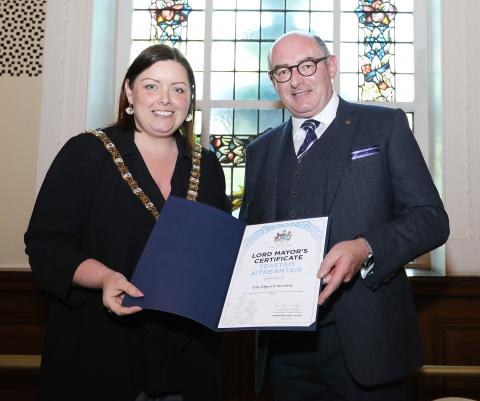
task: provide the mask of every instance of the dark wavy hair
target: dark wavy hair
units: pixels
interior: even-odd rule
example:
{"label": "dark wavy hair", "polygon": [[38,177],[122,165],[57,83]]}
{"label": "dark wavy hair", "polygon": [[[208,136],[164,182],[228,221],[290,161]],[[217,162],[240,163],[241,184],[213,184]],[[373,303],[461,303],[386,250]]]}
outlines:
{"label": "dark wavy hair", "polygon": [[192,96],[189,111],[192,116],[192,120],[183,122],[180,128],[180,134],[184,137],[186,146],[190,149],[193,147],[195,141],[193,132],[196,102],[195,91],[195,79],[193,71],[189,63],[182,53],[178,49],[162,44],[157,44],[144,49],[135,59],[129,67],[123,80],[120,92],[117,120],[114,125],[128,128],[132,130],[136,128],[134,116],[126,113],[125,110],[129,104],[125,89],[125,83],[128,79],[130,89],[132,88],[136,78],[140,74],[158,61],[171,60],[178,62],[184,67],[187,73]]}

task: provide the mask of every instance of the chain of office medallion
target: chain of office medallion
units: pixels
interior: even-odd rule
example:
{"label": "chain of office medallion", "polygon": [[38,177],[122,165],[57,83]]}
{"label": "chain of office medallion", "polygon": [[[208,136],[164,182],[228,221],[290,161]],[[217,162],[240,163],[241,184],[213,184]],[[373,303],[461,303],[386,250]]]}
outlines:
{"label": "chain of office medallion", "polygon": [[[148,197],[138,185],[138,184],[129,171],[120,154],[111,140],[103,131],[97,130],[90,130],[85,132],[95,135],[103,144],[112,157],[113,161],[117,167],[122,179],[128,184],[134,195],[138,197],[145,207],[153,216],[157,221],[159,217],[159,213],[155,206]],[[195,144],[192,153],[192,168],[189,180],[189,186],[186,198],[192,201],[196,201],[198,196],[200,173],[201,151],[202,148],[200,144]]]}

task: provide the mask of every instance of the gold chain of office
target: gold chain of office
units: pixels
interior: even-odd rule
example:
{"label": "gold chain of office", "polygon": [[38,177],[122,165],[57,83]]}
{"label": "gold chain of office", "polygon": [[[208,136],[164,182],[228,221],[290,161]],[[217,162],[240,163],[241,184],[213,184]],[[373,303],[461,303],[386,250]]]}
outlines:
{"label": "gold chain of office", "polygon": [[[113,161],[117,167],[122,179],[128,184],[134,195],[138,197],[145,207],[153,216],[157,221],[159,217],[159,212],[149,198],[138,185],[138,184],[129,171],[115,145],[103,131],[99,130],[88,130],[87,133],[95,135],[103,144],[112,157]],[[200,144],[195,144],[192,150],[192,167],[189,179],[189,184],[186,199],[193,201],[197,201],[200,179],[200,174],[201,152],[202,148]]]}

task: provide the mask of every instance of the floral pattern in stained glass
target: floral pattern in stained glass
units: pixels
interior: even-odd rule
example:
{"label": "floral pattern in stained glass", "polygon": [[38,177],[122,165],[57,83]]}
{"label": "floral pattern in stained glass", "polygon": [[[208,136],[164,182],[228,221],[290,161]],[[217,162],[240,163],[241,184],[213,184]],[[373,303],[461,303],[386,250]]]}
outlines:
{"label": "floral pattern in stained glass", "polygon": [[152,0],[151,3],[150,10],[152,21],[153,37],[163,43],[169,42],[173,45],[182,39],[182,32],[187,25],[188,17],[192,9],[188,3],[188,0]]}
{"label": "floral pattern in stained glass", "polygon": [[395,90],[394,79],[390,63],[393,47],[393,39],[394,21],[397,10],[394,4],[388,0],[359,0],[359,5],[355,11],[359,22],[359,36],[363,38],[363,54],[359,54],[360,60],[360,66],[363,77],[363,81],[360,85],[360,101],[394,101]]}

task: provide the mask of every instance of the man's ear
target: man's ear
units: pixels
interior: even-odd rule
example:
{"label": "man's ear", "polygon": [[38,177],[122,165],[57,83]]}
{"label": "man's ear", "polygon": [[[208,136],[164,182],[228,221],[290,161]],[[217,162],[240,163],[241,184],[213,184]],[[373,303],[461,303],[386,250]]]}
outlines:
{"label": "man's ear", "polygon": [[327,61],[327,65],[330,78],[333,79],[335,78],[337,71],[337,59],[335,55],[330,55]]}

